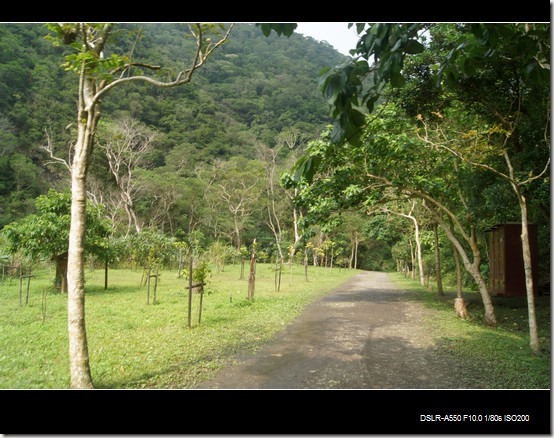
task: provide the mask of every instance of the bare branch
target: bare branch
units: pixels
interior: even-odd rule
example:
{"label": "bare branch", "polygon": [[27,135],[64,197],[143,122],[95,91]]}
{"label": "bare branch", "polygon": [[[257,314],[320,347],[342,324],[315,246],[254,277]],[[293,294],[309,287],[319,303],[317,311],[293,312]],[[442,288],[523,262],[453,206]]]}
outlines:
{"label": "bare branch", "polygon": [[116,69],[111,72],[111,74],[115,74],[119,72],[121,72],[120,78],[123,78],[126,71],[130,76],[131,67],[140,67],[152,70],[160,70],[162,66],[146,64],[141,62],[129,62],[123,66]]}
{"label": "bare branch", "polygon": [[[428,126],[426,122],[421,118],[417,118],[423,123],[425,130],[425,136],[422,137],[419,132],[419,130],[416,130],[416,134],[421,140],[430,145],[436,149],[443,149],[447,151],[461,160],[473,166],[488,170],[501,177],[505,179],[510,180],[510,176],[509,176],[498,170],[488,165],[481,163],[475,162],[469,159],[459,152],[449,147],[445,144],[437,143],[429,139],[428,130]],[[445,141],[445,143],[449,143],[449,141],[444,133],[441,129],[438,129],[439,135],[443,137]]]}
{"label": "bare branch", "polygon": [[[455,224],[466,241],[470,241],[470,236],[468,236],[463,227],[454,213],[439,201],[425,193],[418,190],[407,187],[404,187],[399,190],[405,194],[410,197],[416,197],[428,202],[441,210],[449,216]],[[386,186],[393,188],[396,188],[395,184],[388,180],[387,178],[372,174],[367,173],[366,176],[381,182]]]}
{"label": "bare branch", "polygon": [[213,51],[222,45],[226,42],[234,24],[231,24],[225,35],[212,45],[208,45],[207,49],[203,51],[202,31],[200,24],[197,24],[198,32],[197,34],[191,30],[197,41],[197,47],[193,62],[189,68],[181,71],[177,75],[175,80],[166,82],[162,81],[143,75],[126,77],[122,77],[106,85],[101,86],[86,108],[88,110],[99,101],[101,97],[113,88],[124,83],[140,81],[146,82],[158,87],[165,88],[170,88],[185,84],[191,81],[193,73],[201,67],[202,67]]}
{"label": "bare branch", "polygon": [[[53,143],[49,132],[45,128],[45,132],[47,139],[47,145],[40,146],[40,148],[46,151],[49,155],[52,160],[45,163],[45,165],[58,163],[64,165],[71,175],[72,168],[67,161],[54,155],[53,148]],[[71,155],[70,154],[71,147],[67,154]]]}

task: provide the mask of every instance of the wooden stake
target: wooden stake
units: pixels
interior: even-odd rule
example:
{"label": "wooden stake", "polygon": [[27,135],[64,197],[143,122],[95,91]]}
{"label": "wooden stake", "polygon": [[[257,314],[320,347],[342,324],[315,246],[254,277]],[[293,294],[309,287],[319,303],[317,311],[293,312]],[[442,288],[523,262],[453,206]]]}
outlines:
{"label": "wooden stake", "polygon": [[189,285],[188,290],[189,288],[188,305],[188,327],[191,328],[191,314],[192,302],[193,276],[193,259],[192,250],[191,252],[189,262]]}
{"label": "wooden stake", "polygon": [[151,268],[148,268],[147,279],[147,299],[146,304],[149,304],[150,288],[150,282],[151,274],[150,276],[151,270]]}
{"label": "wooden stake", "polygon": [[252,246],[252,252],[250,266],[250,272],[248,290],[248,299],[251,301],[255,300],[254,299],[255,285],[255,280],[256,258],[255,259],[256,252],[256,239],[254,239]]}

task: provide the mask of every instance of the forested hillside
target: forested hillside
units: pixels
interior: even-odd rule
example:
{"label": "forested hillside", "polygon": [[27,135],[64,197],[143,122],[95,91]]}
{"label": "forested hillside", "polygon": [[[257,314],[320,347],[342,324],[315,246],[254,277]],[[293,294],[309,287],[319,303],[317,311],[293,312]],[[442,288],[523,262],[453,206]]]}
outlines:
{"label": "forested hillside", "polygon": [[[228,43],[214,55],[189,86],[161,90],[146,84],[132,84],[115,90],[103,100],[102,141],[110,137],[111,128],[125,120],[150,133],[152,139],[134,165],[131,184],[140,226],[156,226],[167,232],[189,231],[190,221],[204,218],[190,218],[190,196],[200,190],[196,181],[199,172],[208,175],[213,167],[222,165],[232,156],[236,160],[259,160],[261,149],[282,144],[286,136],[302,134],[295,148],[316,137],[330,120],[325,102],[317,86],[318,73],[324,67],[341,63],[344,57],[330,46],[295,34],[289,38],[267,37],[254,25],[241,24],[236,27]],[[1,24],[0,33],[0,227],[33,211],[35,198],[52,187],[61,190],[68,189],[68,173],[64,164],[53,159],[43,147],[49,146],[54,157],[68,161],[68,150],[76,135],[74,123],[77,83],[74,76],[62,68],[64,50],[45,38],[49,31],[45,24]],[[173,24],[128,24],[119,27],[116,35],[120,53],[132,53],[134,59],[164,66],[173,65],[194,42],[183,37],[187,25]],[[121,213],[117,205],[116,181],[101,147],[97,147],[91,177],[91,194],[114,208],[107,208],[114,219]],[[165,199],[168,185],[178,192],[172,199]],[[252,166],[238,166],[237,172],[248,172]],[[281,153],[283,159],[291,151]]]}

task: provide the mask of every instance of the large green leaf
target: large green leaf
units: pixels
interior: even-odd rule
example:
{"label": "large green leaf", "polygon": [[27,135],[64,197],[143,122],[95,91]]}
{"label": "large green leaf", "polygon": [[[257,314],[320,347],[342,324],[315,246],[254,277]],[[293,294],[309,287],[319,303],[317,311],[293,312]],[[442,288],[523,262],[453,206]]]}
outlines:
{"label": "large green leaf", "polygon": [[309,183],[313,182],[313,178],[318,169],[322,159],[318,156],[303,155],[296,163],[293,168],[293,180],[298,183],[300,180],[305,179]]}
{"label": "large green leaf", "polygon": [[297,23],[257,23],[256,26],[260,27],[263,34],[267,37],[269,36],[272,30],[276,32],[279,36],[283,35],[289,38],[294,32],[297,27]]}
{"label": "large green leaf", "polygon": [[425,49],[425,47],[421,43],[413,39],[408,41],[404,49],[406,54],[417,54],[422,53]]}

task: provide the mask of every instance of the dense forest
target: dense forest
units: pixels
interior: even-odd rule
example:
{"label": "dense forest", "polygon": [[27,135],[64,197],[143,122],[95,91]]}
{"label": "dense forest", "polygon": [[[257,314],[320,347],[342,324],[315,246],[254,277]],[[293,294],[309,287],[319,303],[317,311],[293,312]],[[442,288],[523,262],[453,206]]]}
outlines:
{"label": "dense forest", "polygon": [[[260,257],[288,259],[290,254],[309,255],[311,264],[331,264],[377,270],[407,269],[420,275],[436,275],[435,248],[441,248],[443,276],[454,281],[456,274],[456,253],[444,234],[436,232],[436,219],[418,202],[392,192],[398,183],[426,193],[440,188],[440,199],[456,199],[459,205],[449,207],[459,217],[458,207],[466,207],[475,239],[463,244],[481,246],[480,269],[487,277],[487,229],[497,223],[519,221],[518,200],[499,176],[458,162],[422,146],[437,144],[448,127],[447,143],[461,136],[470,148],[502,133],[489,121],[489,132],[470,129],[487,124],[486,111],[509,114],[513,89],[504,88],[512,67],[505,62],[492,67],[477,63],[466,68],[479,69],[479,79],[463,78],[458,88],[436,89],[433,69],[467,30],[453,25],[435,25],[429,51],[404,62],[404,86],[383,91],[375,104],[387,107],[364,135],[377,145],[372,154],[384,156],[384,145],[406,141],[407,147],[396,149],[371,171],[396,178],[386,191],[379,187],[368,196],[361,166],[370,149],[333,154],[335,162],[323,160],[325,169],[311,186],[295,183],[292,167],[306,151],[325,150],[336,132],[330,133],[329,95],[322,94],[319,79],[321,70],[342,64],[347,59],[329,45],[294,33],[291,37],[265,36],[255,25],[237,24],[228,40],[186,87],[160,89],[143,82],[116,88],[105,98],[88,180],[89,203],[103,208],[115,239],[131,239],[146,231],[177,240],[195,232],[202,236],[202,247],[220,244],[243,251],[256,238]],[[62,192],[69,190],[69,166],[76,130],[74,121],[77,81],[63,64],[66,47],[52,44],[46,24],[2,24],[0,32],[0,228],[36,212],[35,199],[53,189]],[[195,42],[182,36],[188,31],[185,24],[125,24],[117,27],[115,51],[163,67],[160,77],[180,68],[175,63]],[[515,161],[533,163],[533,170],[520,165],[521,171],[538,173],[550,151],[537,147],[547,135],[543,121],[544,99],[540,97],[526,109],[526,124],[519,132]],[[526,187],[530,220],[539,226],[541,283],[549,280],[550,249],[549,180],[541,177]],[[471,275],[464,273],[465,287],[474,287]],[[494,109],[485,99],[499,103]]]}
{"label": "dense forest", "polygon": [[[104,120],[100,129],[91,171],[90,196],[106,205],[117,230],[127,233],[128,217],[122,207],[120,190],[125,183],[133,216],[132,230],[154,227],[171,235],[200,228],[208,237],[232,239],[233,229],[218,188],[243,175],[257,183],[250,189],[257,199],[265,187],[258,171],[264,171],[263,160],[267,150],[279,150],[279,166],[302,148],[309,139],[314,139],[330,120],[325,102],[317,87],[318,73],[323,67],[340,63],[344,57],[326,44],[297,35],[290,38],[264,37],[260,30],[250,25],[239,25],[234,29],[232,38],[210,61],[188,87],[160,90],[145,84],[133,84],[115,91],[103,101]],[[0,129],[2,151],[0,157],[0,227],[34,211],[34,199],[52,187],[61,191],[68,188],[68,171],[62,160],[68,161],[68,149],[75,137],[74,117],[77,85],[73,76],[62,69],[63,50],[44,38],[49,32],[44,24],[3,24],[0,28],[1,57],[0,62]],[[119,45],[123,53],[133,44],[134,57],[171,68],[178,51],[188,49],[192,41],[182,40],[186,25],[172,24],[129,25],[118,29]],[[109,150],[117,147],[113,142],[113,133],[125,130],[139,142],[117,156],[128,166],[129,180],[122,180],[109,161]],[[248,206],[254,215],[248,222],[248,241],[264,230],[262,204]],[[194,203],[194,196],[208,192],[215,199]],[[235,169],[235,175],[219,171],[222,167]]]}

